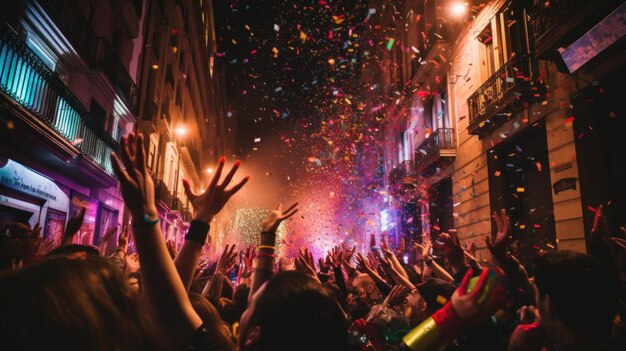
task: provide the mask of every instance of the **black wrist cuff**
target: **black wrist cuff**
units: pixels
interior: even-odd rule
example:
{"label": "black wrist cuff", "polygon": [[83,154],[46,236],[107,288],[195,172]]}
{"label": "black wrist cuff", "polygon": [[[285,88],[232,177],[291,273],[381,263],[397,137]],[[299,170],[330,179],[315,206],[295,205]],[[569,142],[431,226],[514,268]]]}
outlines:
{"label": "black wrist cuff", "polygon": [[201,221],[193,220],[187,233],[184,240],[188,240],[204,245],[210,228],[209,224]]}

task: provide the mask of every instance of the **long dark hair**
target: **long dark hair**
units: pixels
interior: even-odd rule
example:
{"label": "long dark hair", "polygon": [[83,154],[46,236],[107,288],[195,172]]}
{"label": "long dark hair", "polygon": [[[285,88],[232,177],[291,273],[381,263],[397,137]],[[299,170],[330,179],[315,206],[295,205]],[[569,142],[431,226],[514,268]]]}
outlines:
{"label": "long dark hair", "polygon": [[141,310],[122,272],[105,258],[94,256],[84,260],[61,257],[49,258],[24,269],[3,272],[0,277],[0,340],[9,349],[34,350],[44,349],[87,350],[147,350],[154,349],[153,339],[154,329],[148,314]]}

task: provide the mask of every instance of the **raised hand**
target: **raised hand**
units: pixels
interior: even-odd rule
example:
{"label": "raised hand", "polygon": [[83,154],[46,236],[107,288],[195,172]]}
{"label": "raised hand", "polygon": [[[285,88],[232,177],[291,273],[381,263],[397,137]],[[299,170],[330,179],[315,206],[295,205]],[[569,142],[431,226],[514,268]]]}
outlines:
{"label": "raised hand", "polygon": [[41,236],[42,228],[39,222],[37,222],[33,227],[31,230],[34,237],[39,237]]}
{"label": "raised hand", "polygon": [[243,262],[246,270],[250,270],[253,268],[253,264],[254,260],[256,257],[256,252],[255,247],[251,245],[246,250],[243,256]]}
{"label": "raised hand", "polygon": [[453,294],[451,298],[451,306],[460,318],[464,321],[474,321],[478,322],[487,318],[497,311],[505,302],[506,288],[502,281],[500,274],[493,270],[483,270],[473,289],[469,288],[470,282],[472,278],[473,270],[469,269],[465,275],[461,284]]}
{"label": "raised hand", "polygon": [[363,273],[368,273],[368,274],[372,273],[376,273],[367,258],[363,257],[359,252],[356,256],[357,266],[357,270]]}
{"label": "raised hand", "polygon": [[328,258],[329,264],[335,268],[340,267],[344,260],[344,253],[340,247],[338,246],[334,246],[328,253]]}
{"label": "raised hand", "polygon": [[229,250],[229,245],[227,244],[224,249],[217,263],[216,268],[216,273],[221,273],[225,275],[231,270],[232,270],[236,263],[237,263],[237,259],[238,253],[234,250],[236,245],[234,243]]}
{"label": "raised hand", "polygon": [[310,276],[319,281],[316,273],[314,259],[312,254],[306,247],[299,250],[298,255],[295,259],[295,266],[297,271],[301,272]]}
{"label": "raised hand", "polygon": [[464,267],[464,258],[465,254],[462,248],[458,237],[454,231],[450,230],[450,234],[448,233],[443,233],[439,234],[439,240],[444,243],[442,246],[445,256],[455,270],[460,270],[463,265]]}
{"label": "raised hand", "polygon": [[105,255],[106,247],[108,242],[111,238],[117,231],[118,227],[114,226],[107,229],[100,243],[99,247],[99,251],[101,255]]}
{"label": "raised hand", "polygon": [[81,227],[83,222],[86,208],[82,207],[75,215],[69,218],[67,225],[62,238],[61,246],[67,245],[71,244],[75,236]]}
{"label": "raised hand", "polygon": [[187,180],[183,180],[183,184],[186,195],[192,205],[195,212],[194,220],[195,219],[209,224],[212,219],[225,205],[232,196],[236,193],[247,183],[250,178],[249,175],[245,177],[231,188],[227,189],[240,165],[240,161],[236,161],[220,185],[218,182],[222,174],[225,162],[225,157],[220,157],[218,164],[217,169],[207,189],[202,194],[197,194],[191,190],[190,184]]}
{"label": "raised hand", "polygon": [[510,232],[511,228],[510,221],[505,209],[502,209],[499,216],[495,211],[491,214],[496,223],[497,229],[495,240],[492,241],[491,236],[487,236],[485,239],[487,246],[492,254],[495,258],[500,259],[504,257],[510,241]]}
{"label": "raised hand", "polygon": [[422,260],[426,260],[430,259],[430,254],[432,247],[432,241],[427,237],[423,237],[422,244],[416,243],[414,245],[415,248],[420,251],[421,256],[420,256]]}
{"label": "raised hand", "polygon": [[146,167],[145,161],[144,138],[142,134],[129,133],[129,135],[121,138],[120,145],[119,156],[115,153],[111,153],[112,164],[114,172],[120,181],[120,189],[125,203],[132,215],[134,220],[138,220],[140,218],[153,219],[157,218],[157,212],[155,204],[154,187],[154,182]]}
{"label": "raised hand", "polygon": [[130,234],[129,226],[125,226],[122,230],[118,238],[118,249],[125,251],[127,250],[128,242]]}
{"label": "raised hand", "polygon": [[356,251],[356,246],[355,246],[351,249],[347,247],[345,247],[343,249],[343,259],[342,263],[346,265],[347,266],[352,266],[351,261]]}
{"label": "raised hand", "polygon": [[287,209],[283,211],[283,204],[278,204],[276,208],[267,215],[266,219],[262,223],[262,228],[263,232],[276,232],[281,222],[289,218],[298,212],[297,206],[299,202],[296,202]]}
{"label": "raised hand", "polygon": [[395,285],[389,294],[386,298],[384,304],[391,307],[399,306],[403,303],[405,298],[408,294],[410,290],[406,286],[402,285]]}

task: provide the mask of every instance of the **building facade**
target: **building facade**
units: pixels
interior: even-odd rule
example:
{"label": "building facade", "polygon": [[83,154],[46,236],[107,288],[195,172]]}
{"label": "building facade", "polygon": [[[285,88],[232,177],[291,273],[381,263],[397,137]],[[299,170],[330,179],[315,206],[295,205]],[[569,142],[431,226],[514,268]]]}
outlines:
{"label": "building facade", "polygon": [[216,43],[212,0],[147,0],[145,23],[142,34],[145,49],[139,59],[141,98],[139,105],[138,127],[146,136],[148,155],[148,165],[156,183],[157,202],[162,228],[166,238],[181,245],[190,219],[190,205],[185,195],[181,180],[186,178],[197,192],[205,189],[218,158],[229,153],[225,119],[226,115],[224,97],[220,94],[223,84],[223,73],[215,59]]}
{"label": "building facade", "polygon": [[[623,2],[603,1],[484,1],[462,2],[442,1],[384,1],[374,4],[383,23],[387,17],[392,24],[382,25],[383,37],[378,42],[380,81],[388,86],[385,110],[381,112],[385,122],[384,146],[389,190],[406,215],[421,222],[413,229],[426,236],[456,227],[462,241],[477,243],[476,255],[480,259],[489,256],[483,238],[496,232],[490,213],[505,208],[513,222],[514,250],[526,260],[542,250],[555,249],[585,251],[596,208],[604,203],[611,230],[616,233],[626,217],[624,184],[619,181],[625,174],[624,108],[619,103],[619,82],[624,76],[624,26],[619,21],[625,10]],[[410,240],[420,240],[414,233]]]}
{"label": "building facade", "polygon": [[123,205],[112,170],[109,155],[118,145],[119,138],[134,128],[138,97],[133,61],[141,49],[136,41],[144,8],[142,1],[36,0],[16,0],[1,3],[0,78],[0,222],[18,221],[32,225],[38,222],[43,226],[43,238],[58,242],[69,217],[81,208],[87,208],[84,223],[75,240],[80,244],[97,245],[102,235],[108,228],[120,225],[123,220]]}

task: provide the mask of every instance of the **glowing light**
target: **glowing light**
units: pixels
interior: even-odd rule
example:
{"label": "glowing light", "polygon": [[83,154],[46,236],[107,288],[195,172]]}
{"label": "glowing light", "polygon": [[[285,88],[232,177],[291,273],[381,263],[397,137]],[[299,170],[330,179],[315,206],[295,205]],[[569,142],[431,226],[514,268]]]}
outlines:
{"label": "glowing light", "polygon": [[205,171],[209,174],[211,174],[213,171],[213,169],[211,168],[209,168]]}
{"label": "glowing light", "polygon": [[175,129],[175,133],[179,136],[183,136],[187,133],[187,129],[184,127],[180,126]]}
{"label": "glowing light", "polygon": [[466,2],[454,2],[450,7],[450,13],[455,17],[460,17],[462,16],[466,13],[468,5]]}
{"label": "glowing light", "polygon": [[157,64],[153,64],[152,67],[153,70],[155,70],[159,69],[159,65]]}

